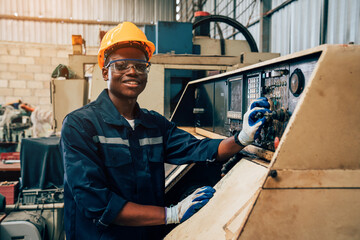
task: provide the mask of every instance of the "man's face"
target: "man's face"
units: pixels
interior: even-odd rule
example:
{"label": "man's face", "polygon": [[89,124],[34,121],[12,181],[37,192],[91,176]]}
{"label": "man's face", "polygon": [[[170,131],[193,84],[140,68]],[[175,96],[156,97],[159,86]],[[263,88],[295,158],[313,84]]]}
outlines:
{"label": "man's face", "polygon": [[[122,99],[137,99],[138,95],[144,90],[147,82],[147,73],[140,73],[135,70],[133,66],[120,73],[116,71],[111,67],[107,68],[103,68],[102,71],[104,80],[108,82],[108,87],[110,94]],[[109,62],[114,60],[125,59],[133,59],[146,60],[145,54],[141,50],[134,48],[128,47],[130,48],[121,48],[113,52],[109,57]]]}

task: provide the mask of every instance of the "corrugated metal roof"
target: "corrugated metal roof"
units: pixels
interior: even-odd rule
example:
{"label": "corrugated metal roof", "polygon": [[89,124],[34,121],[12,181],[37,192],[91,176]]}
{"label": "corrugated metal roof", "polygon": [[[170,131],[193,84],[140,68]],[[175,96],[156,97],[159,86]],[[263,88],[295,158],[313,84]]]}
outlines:
{"label": "corrugated metal roof", "polygon": [[[175,16],[174,12],[175,4],[174,0],[50,0],[0,0],[0,40],[7,41],[20,41],[59,44],[71,44],[71,34],[81,34],[86,41],[88,46],[98,46],[99,42],[99,30],[107,30],[114,26],[118,23],[124,21],[130,21],[141,25],[146,24],[152,24],[158,21],[175,21]],[[103,24],[108,22],[108,26]]]}

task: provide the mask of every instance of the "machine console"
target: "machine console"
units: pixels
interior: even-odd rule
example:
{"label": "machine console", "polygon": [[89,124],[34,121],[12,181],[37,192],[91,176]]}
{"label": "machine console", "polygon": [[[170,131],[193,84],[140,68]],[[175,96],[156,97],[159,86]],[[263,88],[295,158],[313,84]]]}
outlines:
{"label": "machine console", "polygon": [[[188,86],[188,93],[193,91],[192,100],[183,100],[189,108],[193,105],[192,117],[188,115],[188,119],[194,119],[193,126],[225,136],[230,136],[241,130],[242,126],[243,116],[248,109],[252,101],[260,97],[267,97],[271,106],[271,113],[265,116],[267,120],[259,138],[253,144],[274,152],[291,116],[308,82],[320,55],[315,53],[305,58],[299,58],[291,59],[252,69],[217,76],[199,81],[190,82]],[[182,115],[181,110],[173,115],[172,120],[181,126],[185,126],[183,122],[178,122],[177,114]],[[191,121],[187,121],[185,124],[192,125]],[[190,94],[184,94],[185,97]],[[180,101],[179,106],[183,103]]]}
{"label": "machine console", "polygon": [[[205,164],[197,163],[176,174],[172,174],[166,185],[166,198],[175,196],[174,192],[181,192],[185,185],[190,190],[203,185],[215,186],[216,193],[209,203],[190,219],[173,229],[165,239],[186,239],[196,235],[197,239],[257,239],[262,236],[279,239],[287,239],[291,235],[298,239],[307,239],[315,233],[322,238],[338,239],[345,235],[336,229],[358,229],[360,216],[359,211],[353,210],[360,196],[359,173],[360,140],[359,127],[360,115],[354,110],[360,101],[358,77],[360,73],[358,65],[360,57],[360,47],[356,45],[325,45],[242,68],[229,72],[190,82],[187,87],[172,119],[178,126],[195,126],[195,133],[211,138],[218,138],[230,136],[243,128],[244,115],[253,100],[259,97],[265,97],[270,101],[271,112],[257,117],[267,119],[259,138],[251,145],[246,147],[221,166],[221,178],[219,178],[219,169],[208,168],[222,163]],[[336,225],[332,226],[321,224],[324,216]],[[360,231],[344,232],[349,235],[359,238]],[[186,110],[193,107],[202,110],[190,114]]]}

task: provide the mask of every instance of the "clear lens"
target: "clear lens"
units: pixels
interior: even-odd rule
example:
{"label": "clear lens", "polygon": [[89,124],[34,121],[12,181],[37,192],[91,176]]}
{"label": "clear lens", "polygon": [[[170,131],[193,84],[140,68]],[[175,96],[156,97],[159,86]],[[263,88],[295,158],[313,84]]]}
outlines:
{"label": "clear lens", "polygon": [[110,63],[106,66],[109,67],[114,71],[118,73],[123,73],[127,71],[132,67],[134,68],[137,73],[141,74],[148,73],[150,69],[150,65],[151,65],[149,62],[140,60],[136,60],[120,59],[121,60],[116,60],[109,62]]}
{"label": "clear lens", "polygon": [[128,66],[127,65],[125,62],[118,62],[114,63],[111,65],[113,70],[119,71],[123,71],[127,69]]}

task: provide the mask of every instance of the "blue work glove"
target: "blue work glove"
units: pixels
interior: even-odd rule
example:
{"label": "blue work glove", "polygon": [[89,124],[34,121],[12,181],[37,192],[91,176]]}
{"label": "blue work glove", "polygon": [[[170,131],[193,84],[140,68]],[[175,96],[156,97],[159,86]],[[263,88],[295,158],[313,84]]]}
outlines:
{"label": "blue work glove", "polygon": [[205,186],[197,189],[190,195],[184,199],[175,206],[169,208],[165,208],[166,217],[165,220],[165,224],[179,223],[183,222],[189,218],[206,204],[213,196],[215,189],[209,186]]}
{"label": "blue work glove", "polygon": [[[263,115],[267,112],[272,112],[269,110],[270,106],[270,105],[266,97],[261,97],[252,102],[247,112],[244,114],[243,125],[242,129],[238,136],[238,140],[242,145],[246,146],[252,143],[255,139],[259,137],[262,128],[266,120],[265,115]],[[259,115],[263,117],[259,118]]]}

